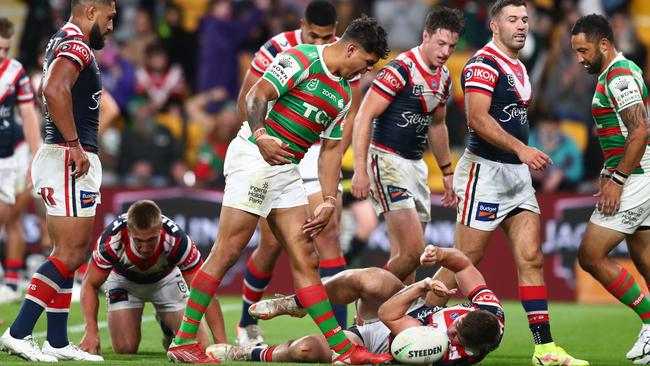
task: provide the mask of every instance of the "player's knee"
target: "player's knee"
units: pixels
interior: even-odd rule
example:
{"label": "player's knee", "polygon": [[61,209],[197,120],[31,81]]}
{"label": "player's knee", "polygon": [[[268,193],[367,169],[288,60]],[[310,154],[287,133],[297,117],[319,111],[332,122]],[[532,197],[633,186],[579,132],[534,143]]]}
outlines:
{"label": "player's knee", "polygon": [[525,251],[520,255],[518,264],[520,271],[542,270],[543,266],[543,254],[541,248],[537,247]]}
{"label": "player's knee", "polygon": [[585,247],[581,245],[578,251],[578,261],[581,268],[587,272],[592,273],[594,269],[598,266],[598,261],[596,257],[591,251],[585,249]]}
{"label": "player's knee", "polygon": [[307,336],[293,342],[289,348],[292,361],[308,363],[329,362],[329,350],[323,350],[322,343],[315,337],[311,336]]}
{"label": "player's knee", "polygon": [[113,340],[112,345],[114,352],[118,354],[136,354],[138,350],[138,342],[131,341],[124,339],[120,340]]}
{"label": "player's knee", "polygon": [[362,275],[358,277],[359,281],[355,282],[362,288],[359,289],[364,295],[373,297],[382,293],[389,285],[396,281],[396,282],[401,283],[393,274],[383,269],[376,267],[370,267],[362,270]]}

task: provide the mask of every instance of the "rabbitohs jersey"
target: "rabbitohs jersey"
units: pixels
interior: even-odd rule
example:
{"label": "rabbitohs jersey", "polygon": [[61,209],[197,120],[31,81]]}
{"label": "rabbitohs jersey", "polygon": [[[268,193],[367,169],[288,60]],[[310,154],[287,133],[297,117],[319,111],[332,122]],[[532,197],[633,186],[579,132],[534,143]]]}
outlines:
{"label": "rabbitohs jersey", "polygon": [[[289,145],[288,150],[295,156],[290,160],[297,165],[308,149],[321,138],[341,140],[342,136],[342,127],[344,119],[350,107],[351,97],[349,80],[331,74],[325,65],[323,58],[323,51],[328,45],[321,46],[302,44],[288,50],[277,56],[261,77],[273,85],[279,96],[268,112],[264,123],[268,134],[278,138]],[[254,143],[252,135],[249,140]]]}
{"label": "rabbitohs jersey", "polygon": [[[599,76],[595,92],[592,101],[592,113],[597,129],[598,140],[603,151],[605,162],[605,167],[610,171],[615,170],[623,157],[625,144],[628,132],[620,116],[620,111],[637,104],[642,104],[647,112],[648,102],[648,91],[644,82],[642,71],[636,64],[620,53]],[[631,174],[650,176],[650,150],[646,148],[639,165],[633,170]]]}
{"label": "rabbitohs jersey", "polygon": [[[505,318],[503,309],[499,300],[493,292],[488,288],[484,286],[480,286],[472,291],[469,295],[470,302],[447,307],[442,306],[430,307],[423,306],[406,314],[418,320],[424,325],[433,327],[446,334],[448,326],[458,317],[476,310],[485,310],[495,315],[499,322],[502,335],[505,327]],[[497,348],[500,342],[500,338],[498,343],[493,345],[489,350],[480,352],[454,344],[450,342],[446,353],[441,360],[437,361],[433,365],[437,366],[466,365],[478,363],[490,352]]]}

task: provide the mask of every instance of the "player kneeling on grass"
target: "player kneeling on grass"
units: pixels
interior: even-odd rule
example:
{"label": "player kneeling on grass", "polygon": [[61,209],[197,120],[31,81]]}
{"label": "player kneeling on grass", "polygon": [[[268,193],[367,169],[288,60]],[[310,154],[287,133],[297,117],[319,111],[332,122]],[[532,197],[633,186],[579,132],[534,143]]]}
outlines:
{"label": "player kneeling on grass", "polygon": [[[121,354],[136,353],[140,342],[142,314],[145,302],[152,302],[162,326],[172,330],[169,342],[179,327],[189,294],[188,286],[202,262],[201,255],[191,238],[173,221],[162,214],[160,209],[153,201],[141,200],[132,204],[127,211],[108,225],[99,239],[82,285],[81,296],[81,307],[86,324],[86,330],[80,345],[83,350],[97,354],[101,352],[99,331],[97,322],[98,306],[97,291],[105,284],[108,312],[108,326],[114,351]],[[208,308],[206,318],[216,342],[226,341],[222,314],[218,302],[214,300]],[[210,344],[207,334],[204,329],[199,335],[200,342],[204,345]]]}
{"label": "player kneeling on grass", "polygon": [[[423,299],[429,291],[447,295],[453,294],[455,290],[449,290],[440,282],[428,278],[407,287],[391,273],[383,269],[373,268],[346,270],[332,277],[323,284],[332,303],[343,304],[357,301],[357,313],[365,324],[353,326],[344,332],[351,342],[368,348],[372,353],[385,354],[389,352],[392,337],[407,329],[420,326],[432,326],[447,334],[450,346],[442,359],[434,364],[455,365],[477,363],[498,346],[504,330],[504,313],[499,301],[492,291],[487,288],[484,278],[467,257],[458,250],[439,248],[429,245],[421,257],[421,264],[427,266],[438,263],[454,272],[461,291],[468,296],[470,302],[449,307],[425,307]],[[327,343],[322,335],[310,335],[272,347],[238,347],[224,344],[210,346],[206,351],[208,355],[223,361],[238,360],[270,362],[316,362],[325,363],[330,361],[330,354]],[[296,302],[295,295],[258,302],[250,308],[251,315],[268,320],[279,315],[304,316],[305,312]]]}

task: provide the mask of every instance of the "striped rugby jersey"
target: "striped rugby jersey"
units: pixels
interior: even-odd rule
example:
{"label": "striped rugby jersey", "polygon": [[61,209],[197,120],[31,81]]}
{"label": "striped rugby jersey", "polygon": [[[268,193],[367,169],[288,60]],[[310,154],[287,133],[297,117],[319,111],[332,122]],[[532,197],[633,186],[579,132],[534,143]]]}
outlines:
{"label": "striped rugby jersey", "polygon": [[[334,76],[327,68],[322,57],[323,51],[328,45],[321,46],[302,44],[288,50],[277,56],[261,77],[272,84],[279,96],[268,112],[264,123],[268,134],[278,138],[289,145],[288,149],[296,158],[291,158],[292,162],[298,164],[310,146],[319,141],[321,137],[340,140],[342,136],[342,126],[351,104],[351,94],[349,81],[341,77]],[[254,143],[252,135],[249,140]]]}
{"label": "striped rugby jersey", "polygon": [[189,236],[172,220],[163,215],[160,240],[153,255],[149,258],[142,258],[137,251],[135,245],[129,235],[127,225],[127,214],[122,214],[107,226],[97,242],[97,246],[92,254],[91,261],[96,268],[105,273],[113,270],[134,283],[143,284],[155,283],[171,273],[174,267],[178,267],[184,275],[192,273],[200,268],[202,261],[199,250]]}
{"label": "striped rugby jersey", "polygon": [[397,154],[407,159],[418,160],[422,158],[428,139],[428,132],[432,119],[432,113],[439,107],[445,104],[450,94],[451,78],[449,71],[445,65],[432,71],[422,59],[419,48],[415,47],[410,50],[400,54],[392,61],[379,71],[372,85],[372,89],[378,94],[390,102],[387,108],[373,123],[372,145]]}
{"label": "striped rugby jersey", "polygon": [[33,102],[34,96],[31,83],[21,63],[13,59],[6,57],[0,64],[0,158],[6,158],[13,155],[15,145],[19,142],[18,138],[22,135],[22,126],[18,125],[14,118],[14,110],[16,105],[28,102]]}
{"label": "striped rugby jersey", "polygon": [[[623,157],[625,143],[627,136],[627,130],[620,116],[620,111],[636,104],[642,103],[647,112],[648,102],[648,91],[643,79],[642,70],[633,62],[625,58],[622,53],[621,52],[599,76],[595,92],[592,101],[592,113],[597,129],[598,140],[603,151],[605,162],[605,167],[612,172],[618,165]],[[640,163],[631,174],[650,175],[650,150],[646,148]]]}

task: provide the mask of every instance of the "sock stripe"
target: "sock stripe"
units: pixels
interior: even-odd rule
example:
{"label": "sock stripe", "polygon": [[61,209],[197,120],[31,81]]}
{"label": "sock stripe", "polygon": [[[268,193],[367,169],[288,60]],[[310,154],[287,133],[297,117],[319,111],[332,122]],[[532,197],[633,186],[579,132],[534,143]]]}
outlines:
{"label": "sock stripe", "polygon": [[622,285],[627,278],[629,274],[627,270],[623,267],[622,267],[620,272],[618,276],[613,282],[606,286],[606,289],[611,293],[612,293],[618,288]]}
{"label": "sock stripe", "polygon": [[44,309],[47,307],[47,304],[41,300],[36,297],[29,294],[28,293],[25,297],[26,300],[29,300],[33,302],[39,306]]}
{"label": "sock stripe", "polygon": [[247,268],[255,277],[262,278],[269,278],[272,276],[272,272],[266,273],[264,273],[260,271],[255,267],[254,262],[250,256],[247,262]]}
{"label": "sock stripe", "polygon": [[187,333],[181,330],[179,330],[176,335],[177,338],[193,339],[196,338],[196,334],[193,334]]}
{"label": "sock stripe", "polygon": [[200,321],[196,320],[186,316],[184,316],[183,319],[183,321],[191,324],[196,325],[200,324]]}
{"label": "sock stripe", "polygon": [[193,279],[191,285],[192,288],[197,290],[212,297],[217,291],[220,285],[220,280],[215,277],[209,275],[202,270],[198,270]]}
{"label": "sock stripe", "polygon": [[320,260],[319,265],[320,268],[332,268],[345,266],[347,265],[346,261],[344,257],[337,257],[339,258],[328,259],[324,259]]}
{"label": "sock stripe", "polygon": [[331,310],[327,312],[315,318],[314,317],[314,322],[318,324],[322,323],[331,318],[334,317],[334,314],[332,310]]}
{"label": "sock stripe", "polygon": [[613,292],[614,296],[618,298],[620,298],[632,287],[635,282],[631,277],[632,276],[628,276],[622,286],[621,286]]}
{"label": "sock stripe", "polygon": [[647,311],[640,315],[641,319],[644,320],[650,319],[650,310],[648,311]]}
{"label": "sock stripe", "polygon": [[70,272],[64,263],[58,259],[53,257],[48,257],[48,259],[56,268],[63,278],[66,278],[67,274]]}
{"label": "sock stripe", "polygon": [[347,350],[350,346],[350,342],[346,337],[345,340],[337,345],[333,346],[330,346],[331,349],[340,354],[341,353]]}
{"label": "sock stripe", "polygon": [[263,351],[262,356],[263,360],[261,361],[266,362],[272,362],[273,358],[273,352],[277,347],[277,345],[273,345],[275,346],[271,346]]}
{"label": "sock stripe", "polygon": [[72,294],[70,291],[69,293],[65,292],[59,292],[51,301],[48,306],[48,309],[69,309],[71,302]]}
{"label": "sock stripe", "polygon": [[547,290],[545,286],[519,286],[519,294],[520,300],[524,301],[531,300],[540,300],[542,299],[546,301],[548,297]]}
{"label": "sock stripe", "polygon": [[320,283],[318,284],[309,286],[301,288],[296,291],[296,296],[300,298],[300,302],[304,308],[307,308],[325,301],[328,300],[327,294],[323,285]]}
{"label": "sock stripe", "polygon": [[193,309],[202,313],[205,313],[207,306],[203,306],[197,303],[191,299],[188,299],[187,304],[188,307]]}

